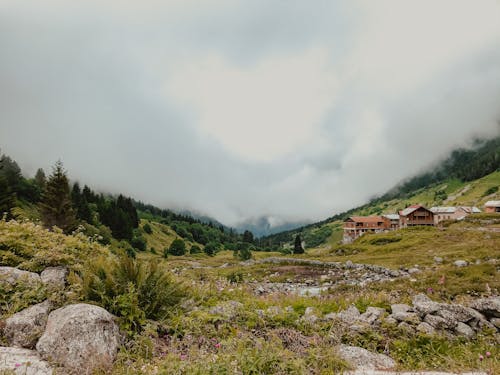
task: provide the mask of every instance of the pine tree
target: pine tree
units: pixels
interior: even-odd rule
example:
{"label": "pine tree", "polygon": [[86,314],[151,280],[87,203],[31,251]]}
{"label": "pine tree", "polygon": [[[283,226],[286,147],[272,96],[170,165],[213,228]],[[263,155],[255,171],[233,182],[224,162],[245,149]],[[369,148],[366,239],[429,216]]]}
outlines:
{"label": "pine tree", "polygon": [[294,254],[303,254],[304,252],[304,250],[302,246],[302,242],[301,238],[299,234],[297,234],[295,238],[294,250]]}
{"label": "pine tree", "polygon": [[0,219],[6,214],[7,218],[11,218],[10,210],[14,207],[15,203],[15,194],[11,191],[10,187],[7,182],[6,178],[0,174]]}
{"label": "pine tree", "polygon": [[39,168],[36,173],[34,179],[36,184],[40,190],[41,191],[43,191],[45,189],[46,185],[46,176],[42,168]]}
{"label": "pine tree", "polygon": [[68,233],[76,227],[76,219],[71,200],[69,184],[66,172],[63,168],[62,162],[58,161],[53,168],[53,171],[47,182],[45,191],[44,191],[40,205],[42,220],[45,227],[50,228],[57,226],[65,232]]}

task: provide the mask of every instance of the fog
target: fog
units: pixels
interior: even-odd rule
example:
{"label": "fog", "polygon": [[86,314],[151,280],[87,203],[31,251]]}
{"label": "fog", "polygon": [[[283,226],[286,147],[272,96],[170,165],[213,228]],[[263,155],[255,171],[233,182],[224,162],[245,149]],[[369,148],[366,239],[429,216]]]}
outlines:
{"label": "fog", "polygon": [[228,225],[266,217],[273,225],[322,219],[362,203],[445,157],[452,149],[470,145],[474,138],[498,135],[500,114],[500,2],[496,1],[311,1],[112,1],[0,0],[0,150],[14,158],[29,175],[42,166],[47,172],[57,159],[62,160],[71,178],[101,191],[120,192],[165,208],[188,209],[207,214]]}

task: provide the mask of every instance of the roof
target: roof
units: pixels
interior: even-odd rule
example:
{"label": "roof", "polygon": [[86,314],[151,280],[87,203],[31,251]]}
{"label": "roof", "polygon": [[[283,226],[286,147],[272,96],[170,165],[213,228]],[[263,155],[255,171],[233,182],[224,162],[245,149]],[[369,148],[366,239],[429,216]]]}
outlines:
{"label": "roof", "polygon": [[345,220],[346,221],[351,220],[355,222],[369,223],[373,223],[384,222],[384,218],[381,216],[352,216]]}
{"label": "roof", "polygon": [[400,218],[398,214],[387,214],[383,215],[383,216],[390,220],[399,220],[399,218]]}
{"label": "roof", "polygon": [[458,207],[446,206],[434,206],[436,207],[431,207],[430,210],[431,211],[434,213],[449,213],[451,214],[456,212]]}
{"label": "roof", "polygon": [[429,210],[422,206],[423,205],[416,205],[412,205],[404,209],[399,212],[400,216],[406,216],[419,209],[422,208],[425,210],[429,211]]}
{"label": "roof", "polygon": [[485,203],[485,207],[500,207],[500,201],[489,201]]}
{"label": "roof", "polygon": [[465,211],[465,212],[470,214],[471,213],[481,213],[481,210],[478,208],[474,206],[475,207],[465,206],[461,206],[460,208]]}

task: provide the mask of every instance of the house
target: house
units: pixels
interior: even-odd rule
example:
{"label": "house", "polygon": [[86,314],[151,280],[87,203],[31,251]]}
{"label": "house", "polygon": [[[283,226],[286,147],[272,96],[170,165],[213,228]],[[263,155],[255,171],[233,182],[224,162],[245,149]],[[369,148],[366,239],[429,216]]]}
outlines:
{"label": "house", "polygon": [[344,232],[343,237],[343,243],[349,243],[353,241],[357,238],[368,232],[377,233],[385,231],[390,229],[391,223],[389,219],[383,216],[352,216],[345,220],[343,228]]}
{"label": "house", "polygon": [[434,226],[434,216],[433,212],[426,208],[421,205],[412,205],[399,212],[400,218],[400,227],[403,228],[410,226]]}
{"label": "house", "polygon": [[430,208],[434,215],[434,219],[435,225],[444,220],[462,220],[467,216],[474,213],[478,213],[482,212],[476,207],[460,206],[453,206],[443,207],[438,206]]}
{"label": "house", "polygon": [[390,220],[390,228],[391,230],[395,230],[399,229],[400,223],[400,216],[397,214],[385,214],[382,216]]}
{"label": "house", "polygon": [[487,213],[500,213],[500,201],[489,201],[485,203],[485,208],[484,212]]}

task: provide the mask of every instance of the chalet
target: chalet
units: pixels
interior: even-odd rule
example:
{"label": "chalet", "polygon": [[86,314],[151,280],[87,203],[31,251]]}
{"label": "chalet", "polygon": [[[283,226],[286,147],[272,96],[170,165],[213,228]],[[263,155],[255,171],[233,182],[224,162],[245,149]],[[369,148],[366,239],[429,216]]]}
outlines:
{"label": "chalet", "polygon": [[434,216],[433,212],[426,208],[421,205],[412,205],[399,212],[400,218],[400,227],[403,228],[411,226],[434,226]]}
{"label": "chalet", "polygon": [[484,212],[489,213],[500,213],[500,201],[489,201],[485,203],[485,208]]}
{"label": "chalet", "polygon": [[447,207],[431,207],[429,211],[432,211],[434,215],[434,219],[435,225],[445,220],[462,220],[467,216],[474,213],[478,213],[482,212],[476,207],[458,206],[451,206]]}
{"label": "chalet", "polygon": [[399,229],[400,223],[400,216],[397,214],[386,214],[382,216],[386,218],[390,221],[390,228],[391,230],[395,230]]}
{"label": "chalet", "polygon": [[352,216],[345,220],[343,228],[344,232],[343,237],[343,243],[349,243],[356,239],[364,234],[369,232],[376,233],[382,232],[390,229],[391,223],[389,219],[383,216]]}

